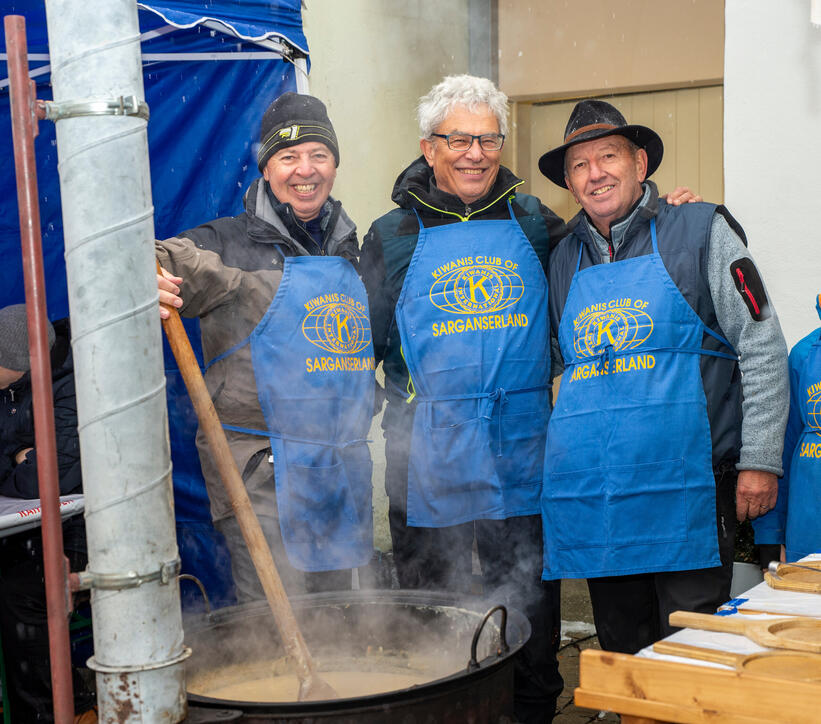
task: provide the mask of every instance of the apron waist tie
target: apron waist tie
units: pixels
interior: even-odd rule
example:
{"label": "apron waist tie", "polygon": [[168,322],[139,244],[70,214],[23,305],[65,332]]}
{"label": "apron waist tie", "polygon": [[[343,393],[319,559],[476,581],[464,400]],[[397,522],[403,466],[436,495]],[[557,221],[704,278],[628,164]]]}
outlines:
{"label": "apron waist tie", "polygon": [[600,352],[585,358],[577,358],[566,363],[565,368],[571,367],[583,364],[588,364],[595,361],[600,369],[604,369],[604,363],[607,362],[607,369],[611,369],[616,357],[624,357],[638,352],[649,353],[676,352],[686,354],[696,354],[710,356],[737,361],[738,355],[700,348],[696,349],[671,347],[643,348],[641,350],[633,349],[618,351],[608,343]]}
{"label": "apron waist tie", "polygon": [[262,431],[251,428],[246,428],[223,423],[222,427],[227,430],[269,438],[272,437],[278,438],[288,442],[296,442],[306,444],[343,449],[359,444],[373,442],[368,438],[359,438],[351,440],[338,442],[329,440],[321,440],[301,437],[280,433],[276,433],[269,431]]}
{"label": "apron waist tie", "polygon": [[492,420],[494,413],[494,409],[498,401],[497,450],[497,457],[503,457],[502,442],[502,408],[507,403],[509,395],[546,390],[549,386],[547,384],[511,390],[499,387],[490,392],[431,396],[425,395],[417,395],[418,402],[429,402],[471,400],[486,400],[482,415],[483,419]]}
{"label": "apron waist tie", "polygon": [[488,395],[488,399],[490,403],[489,408],[485,411],[491,414],[483,415],[486,419],[490,420],[492,416],[492,410],[498,400],[498,415],[497,438],[498,442],[497,451],[497,457],[502,457],[502,413],[504,405],[507,403],[507,393],[505,389],[500,387],[495,390]]}

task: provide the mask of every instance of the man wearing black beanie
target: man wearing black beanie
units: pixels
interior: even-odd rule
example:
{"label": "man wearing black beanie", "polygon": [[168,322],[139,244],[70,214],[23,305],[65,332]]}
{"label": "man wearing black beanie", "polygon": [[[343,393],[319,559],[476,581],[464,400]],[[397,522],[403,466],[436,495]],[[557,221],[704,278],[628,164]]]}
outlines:
{"label": "man wearing black beanie", "polygon": [[[184,316],[199,317],[206,368],[205,378],[239,469],[288,593],[351,587],[350,569],[366,564],[372,556],[370,456],[365,441],[373,407],[373,357],[365,292],[354,268],[359,255],[355,226],[331,193],[339,160],[338,141],[324,104],[315,97],[288,92],[273,100],[261,119],[257,164],[262,175],[251,183],[244,196],[245,212],[236,217],[217,219],[156,244],[156,254],[166,276],[158,278],[161,302],[177,307]],[[215,525],[225,536],[232,559],[232,572],[240,603],[264,597],[232,508],[203,435],[198,432],[197,443]]]}

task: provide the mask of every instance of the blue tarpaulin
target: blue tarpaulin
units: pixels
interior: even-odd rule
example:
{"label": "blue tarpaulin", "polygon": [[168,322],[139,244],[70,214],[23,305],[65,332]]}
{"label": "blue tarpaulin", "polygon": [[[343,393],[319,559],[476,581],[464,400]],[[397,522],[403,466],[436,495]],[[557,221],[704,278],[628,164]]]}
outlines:
{"label": "blue tarpaulin", "polygon": [[[243,191],[258,174],[255,160],[260,120],[267,105],[284,91],[297,89],[295,65],[273,51],[279,45],[307,56],[307,45],[302,29],[301,0],[166,0],[138,3],[142,44],[145,97],[151,112],[148,133],[156,237],[166,238],[216,217],[240,213]],[[177,528],[183,570],[203,579],[215,606],[232,601],[228,556],[210,521],[208,502],[193,441],[196,420],[169,349],[165,350]],[[41,122],[35,143],[48,310],[51,320],[68,316],[55,130],[52,122]],[[24,301],[16,187],[14,174],[5,37],[1,38],[0,57],[0,155],[5,160],[0,182],[0,307]],[[26,19],[30,74],[37,81],[37,99],[51,100],[45,5],[42,0],[0,0],[0,15],[22,14]],[[199,335],[196,323],[185,323],[199,356]],[[199,595],[183,589],[184,602],[191,602]]]}

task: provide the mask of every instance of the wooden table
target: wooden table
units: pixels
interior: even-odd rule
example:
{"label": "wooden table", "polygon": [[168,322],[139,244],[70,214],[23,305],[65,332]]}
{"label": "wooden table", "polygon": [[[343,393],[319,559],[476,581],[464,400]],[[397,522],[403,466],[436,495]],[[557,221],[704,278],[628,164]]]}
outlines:
{"label": "wooden table", "polygon": [[580,683],[574,693],[577,706],[620,713],[623,724],[650,724],[656,722],[706,723],[715,724],[771,724],[778,722],[806,724],[821,721],[821,683],[796,682],[704,666],[678,663],[589,649],[580,654]]}

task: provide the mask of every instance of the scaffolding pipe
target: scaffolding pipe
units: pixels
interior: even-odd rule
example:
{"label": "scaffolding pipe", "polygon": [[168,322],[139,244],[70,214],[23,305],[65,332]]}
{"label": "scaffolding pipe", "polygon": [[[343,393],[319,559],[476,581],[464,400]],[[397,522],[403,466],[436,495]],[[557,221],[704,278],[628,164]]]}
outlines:
{"label": "scaffolding pipe", "polygon": [[91,588],[95,653],[88,665],[96,671],[100,721],[120,724],[182,721],[186,713],[183,662],[189,652],[184,648],[178,582],[179,561],[175,536],[167,415],[153,243],[154,236],[137,7],[134,0],[47,0],[46,7],[54,99],[45,115],[56,120],[58,156],[81,449],[89,564],[79,582]]}
{"label": "scaffolding pipe", "polygon": [[24,16],[8,15],[4,19],[10,86],[10,101],[28,332],[31,364],[31,379],[39,493],[42,512],[42,534],[54,724],[70,724],[74,717],[74,710],[68,628],[68,595],[59,500],[59,475],[57,461],[50,354],[47,333],[47,315],[34,142],[38,123],[35,111],[34,83],[28,77],[27,45]]}

